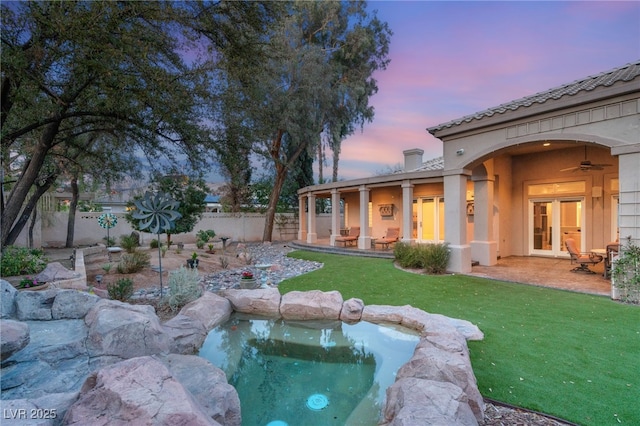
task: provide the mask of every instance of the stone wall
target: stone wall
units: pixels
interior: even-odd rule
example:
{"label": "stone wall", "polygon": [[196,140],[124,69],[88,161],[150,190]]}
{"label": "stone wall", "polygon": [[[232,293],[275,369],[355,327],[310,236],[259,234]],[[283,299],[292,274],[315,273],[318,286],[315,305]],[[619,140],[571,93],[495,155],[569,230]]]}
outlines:
{"label": "stone wall", "polygon": [[467,339],[483,339],[482,331],[469,322],[427,313],[410,306],[364,305],[360,299],[344,300],[339,292],[291,292],[281,296],[277,288],[250,290],[227,290],[219,295],[208,292],[199,299],[185,306],[176,317],[162,324],[151,306],[133,305],[105,299],[80,291],[55,289],[36,292],[18,292],[6,281],[0,280],[2,298],[0,326],[2,330],[2,398],[3,425],[20,424],[57,425],[61,424],[104,425],[111,421],[129,422],[134,420],[143,424],[241,425],[240,403],[236,390],[227,383],[223,372],[195,354],[211,329],[228,320],[233,311],[287,319],[362,321],[399,324],[420,331],[421,339],[411,359],[398,371],[396,383],[387,390],[387,401],[380,420],[381,425],[449,424],[475,425],[483,419],[483,400],[478,391],[468,354]]}

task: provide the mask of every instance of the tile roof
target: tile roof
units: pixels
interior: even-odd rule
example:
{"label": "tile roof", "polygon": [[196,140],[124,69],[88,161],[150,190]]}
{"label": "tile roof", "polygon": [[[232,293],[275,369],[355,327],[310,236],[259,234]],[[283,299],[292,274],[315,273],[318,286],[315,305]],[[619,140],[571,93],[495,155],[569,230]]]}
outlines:
{"label": "tile roof", "polygon": [[575,95],[583,91],[590,91],[600,87],[608,87],[620,81],[628,82],[640,76],[640,60],[636,62],[627,64],[621,67],[595,75],[591,76],[554,88],[525,97],[457,119],[433,127],[427,128],[428,132],[432,134],[437,131],[469,122],[475,119],[479,120],[485,117],[489,117],[495,114],[500,114],[510,111],[514,111],[521,107],[528,107],[536,103],[541,104],[551,99],[556,100],[566,95],[571,96]]}
{"label": "tile roof", "polygon": [[405,173],[409,172],[428,171],[436,171],[444,169],[444,159],[441,155],[440,157],[434,158],[422,163],[422,165],[415,169],[409,170],[401,170],[394,173],[395,174]]}

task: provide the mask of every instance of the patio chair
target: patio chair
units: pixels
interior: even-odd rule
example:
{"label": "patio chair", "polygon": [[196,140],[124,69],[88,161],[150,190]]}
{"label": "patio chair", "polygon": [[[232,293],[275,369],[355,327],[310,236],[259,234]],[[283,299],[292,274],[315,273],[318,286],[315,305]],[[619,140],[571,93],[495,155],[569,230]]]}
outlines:
{"label": "patio chair", "polygon": [[570,255],[571,260],[571,264],[577,263],[579,265],[570,271],[575,272],[584,272],[592,274],[596,273],[590,269],[589,270],[589,265],[595,265],[599,263],[603,260],[603,256],[593,253],[581,253],[577,248],[576,241],[572,238],[567,238],[565,241],[566,248]]}
{"label": "patio chair", "polygon": [[604,276],[605,278],[609,278],[611,275],[612,264],[613,258],[617,256],[619,252],[620,248],[620,244],[617,242],[611,242],[606,245],[606,256],[604,260],[604,267],[605,265]]}
{"label": "patio chair", "polygon": [[374,245],[382,245],[384,249],[388,249],[390,244],[396,243],[399,239],[400,233],[400,227],[395,227],[391,228],[387,228],[387,231],[385,237],[375,240]]}
{"label": "patio chair", "polygon": [[350,227],[348,235],[347,235],[342,236],[342,235],[335,238],[335,242],[338,243],[343,243],[344,247],[348,246],[347,245],[347,244],[352,245],[356,244],[359,237],[360,231],[360,227]]}

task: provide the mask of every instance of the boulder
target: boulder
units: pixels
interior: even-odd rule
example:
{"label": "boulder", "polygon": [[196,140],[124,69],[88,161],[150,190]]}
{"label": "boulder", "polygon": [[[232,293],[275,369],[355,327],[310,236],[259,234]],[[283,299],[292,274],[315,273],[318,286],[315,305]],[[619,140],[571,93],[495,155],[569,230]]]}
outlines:
{"label": "boulder", "polygon": [[404,426],[427,425],[443,425],[474,426],[478,423],[468,403],[466,394],[456,384],[413,378],[403,378],[396,381],[387,391],[387,398],[382,425]]}
{"label": "boulder", "polygon": [[[207,291],[198,299],[187,304],[181,309],[180,314],[190,318],[194,321],[199,322],[208,331],[227,321],[233,311],[231,304],[228,299],[219,296]],[[279,301],[279,292],[278,299]]]}
{"label": "boulder", "polygon": [[87,348],[92,356],[99,356],[108,355],[125,359],[154,354],[167,353],[170,346],[169,337],[162,327],[153,307],[146,305],[131,305],[117,301],[100,299],[89,311],[85,317],[85,323],[89,327],[87,343]]}
{"label": "boulder", "polygon": [[340,320],[345,321],[343,322],[351,323],[360,321],[364,307],[364,302],[360,299],[352,298],[344,301],[340,315]]}
{"label": "boulder", "polygon": [[78,400],[67,410],[63,423],[67,425],[102,426],[111,424],[186,425],[200,426],[220,424],[208,417],[203,408],[175,377],[163,363],[151,357],[146,356],[129,359],[101,369],[91,374],[82,386]]}
{"label": "boulder", "polygon": [[476,379],[473,373],[466,342],[462,336],[456,340],[448,336],[446,338],[438,335],[436,344],[426,339],[422,339],[417,346],[411,359],[400,368],[396,375],[396,379],[409,378],[415,378],[441,382],[453,383],[464,391],[470,407],[478,421],[483,421],[484,401],[477,387]]}
{"label": "boulder", "polygon": [[220,294],[229,300],[233,309],[237,312],[275,318],[280,317],[280,310],[281,296],[277,288],[269,288],[265,289],[260,289],[244,290],[230,289],[222,291]]}
{"label": "boulder", "polygon": [[16,288],[7,281],[0,278],[0,318],[11,318],[15,316],[15,298],[18,292]]}
{"label": "boulder", "polygon": [[27,346],[30,340],[29,327],[27,323],[6,319],[0,319],[0,330],[2,331],[0,334],[0,360],[3,361],[22,349]]}
{"label": "boulder", "polygon": [[17,319],[22,321],[31,320],[52,320],[52,311],[51,311],[57,291],[54,288],[49,290],[39,291],[19,291],[15,299]]}
{"label": "boulder", "polygon": [[408,305],[402,306],[378,305],[368,305],[364,307],[360,320],[375,323],[385,323],[400,324],[403,320],[403,312],[412,307]]}
{"label": "boulder", "polygon": [[342,295],[337,291],[324,292],[317,290],[303,292],[299,291],[293,291],[283,295],[280,305],[280,312],[284,320],[335,320],[339,319],[343,303]]}
{"label": "boulder", "polygon": [[91,308],[101,299],[97,296],[85,292],[74,290],[59,290],[56,294],[52,307],[52,319],[56,320],[61,319],[80,319],[85,317],[90,308]]}
{"label": "boulder", "polygon": [[80,278],[80,274],[74,271],[71,271],[64,267],[61,263],[57,262],[54,262],[47,264],[44,270],[39,273],[36,277],[38,282],[51,282],[76,278]]}
{"label": "boulder", "polygon": [[162,328],[169,337],[170,345],[169,352],[181,354],[192,354],[197,352],[206,338],[207,331],[199,321],[194,321],[191,317],[179,314],[162,324]]}
{"label": "boulder", "polygon": [[87,328],[83,320],[59,320],[55,321],[31,321],[27,322],[30,332],[30,343],[23,349],[13,354],[3,366],[1,378],[3,399],[37,398],[52,393],[60,393],[77,391],[86,377],[95,366],[91,364],[86,345]]}
{"label": "boulder", "polygon": [[197,356],[171,354],[161,360],[169,369],[174,377],[192,394],[210,418],[226,426],[240,426],[242,422],[239,396],[235,388],[228,384],[225,373],[205,359]]}

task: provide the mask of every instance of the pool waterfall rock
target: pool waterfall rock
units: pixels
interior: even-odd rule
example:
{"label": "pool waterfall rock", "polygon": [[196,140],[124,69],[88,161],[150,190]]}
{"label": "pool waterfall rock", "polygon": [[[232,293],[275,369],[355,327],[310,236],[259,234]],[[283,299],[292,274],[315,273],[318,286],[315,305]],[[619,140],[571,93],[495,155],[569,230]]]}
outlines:
{"label": "pool waterfall rock", "polygon": [[[276,288],[250,290],[227,290],[217,295],[209,293],[184,307],[174,319],[160,324],[152,309],[91,297],[74,290],[47,290],[39,300],[29,300],[38,317],[42,316],[42,309],[53,311],[52,306],[67,306],[74,316],[81,315],[83,310],[73,306],[74,298],[89,308],[83,318],[63,320],[42,321],[25,320],[28,325],[33,325],[30,343],[3,362],[3,396],[13,399],[0,401],[2,409],[42,407],[57,408],[58,418],[41,424],[73,424],[94,425],[103,424],[105,411],[110,418],[126,419],[130,416],[153,416],[150,424],[172,424],[171,419],[189,419],[190,424],[241,425],[240,408],[237,392],[223,379],[224,373],[202,358],[192,355],[194,350],[202,345],[208,331],[227,320],[233,311],[269,317],[311,320],[341,320],[348,322],[362,320],[375,323],[394,323],[415,329],[422,334],[411,360],[398,371],[396,382],[387,390],[387,400],[380,421],[381,425],[448,424],[472,425],[482,421],[484,404],[478,390],[470,362],[466,340],[484,338],[478,327],[465,321],[427,313],[410,306],[365,306],[359,298],[344,301],[338,292],[291,292],[281,296]],[[60,348],[46,347],[57,359],[33,362],[42,346],[36,341],[47,337],[37,325],[45,322],[49,333],[66,333],[69,328],[77,331],[68,339],[73,348],[64,362],[66,371],[60,365]],[[11,304],[3,300],[2,318],[15,320],[17,295],[11,294]],[[36,380],[12,383],[6,380],[18,377],[20,368],[27,369]],[[159,391],[150,399],[146,390],[158,389],[160,378],[170,392]],[[70,368],[79,374],[75,382],[68,376]],[[58,308],[54,317],[61,318],[66,315]],[[56,374],[64,376],[65,380],[52,380]],[[35,363],[42,371],[32,371]],[[58,296],[65,303],[56,305]],[[23,317],[31,315],[23,309]],[[7,295],[3,281],[3,296]]]}

